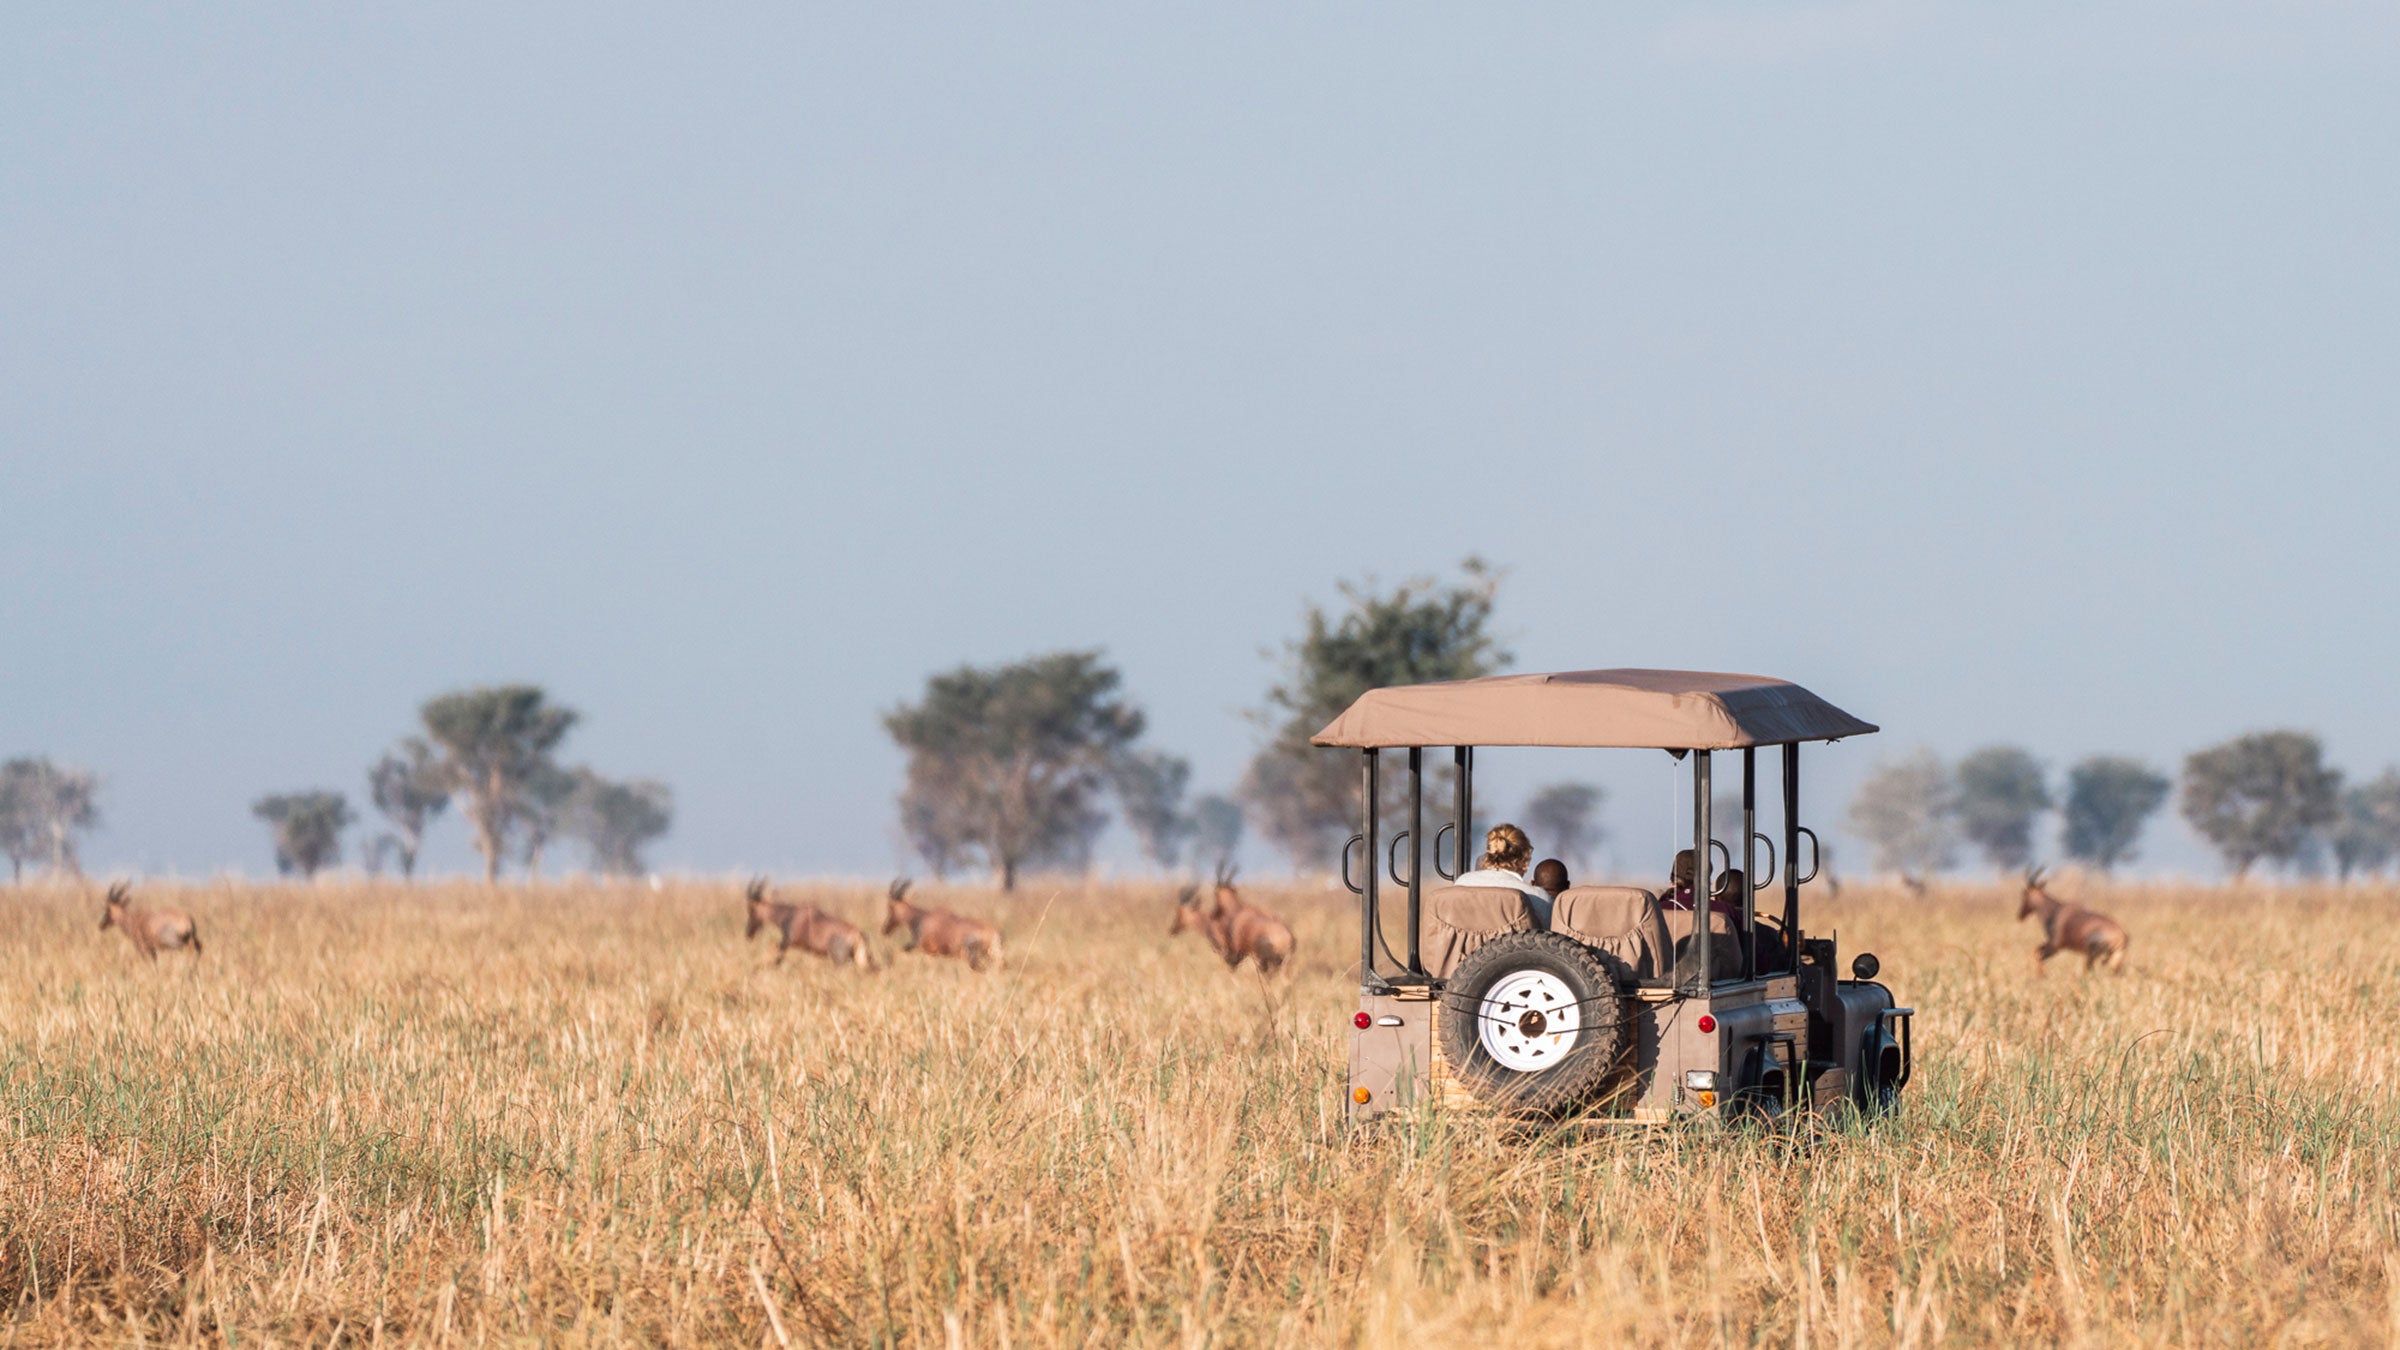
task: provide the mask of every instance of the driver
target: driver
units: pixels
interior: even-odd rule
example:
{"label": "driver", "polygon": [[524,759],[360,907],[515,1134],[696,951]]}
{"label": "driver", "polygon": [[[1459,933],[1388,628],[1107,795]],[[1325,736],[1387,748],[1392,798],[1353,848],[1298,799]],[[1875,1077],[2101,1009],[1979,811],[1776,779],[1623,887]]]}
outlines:
{"label": "driver", "polygon": [[1487,833],[1486,848],[1476,868],[1459,876],[1454,883],[1461,886],[1514,889],[1524,896],[1538,927],[1547,929],[1551,923],[1552,895],[1527,879],[1526,872],[1533,860],[1533,851],[1529,838],[1522,829],[1512,823],[1500,823],[1491,827]]}

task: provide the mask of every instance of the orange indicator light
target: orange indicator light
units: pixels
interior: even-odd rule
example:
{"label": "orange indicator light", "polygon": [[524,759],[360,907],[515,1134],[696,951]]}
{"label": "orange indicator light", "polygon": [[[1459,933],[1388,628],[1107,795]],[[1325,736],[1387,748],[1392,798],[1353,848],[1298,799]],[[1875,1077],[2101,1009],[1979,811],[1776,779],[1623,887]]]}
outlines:
{"label": "orange indicator light", "polygon": [[1362,1087],[1353,1088],[1352,1097],[1354,1102],[1362,1105],[1370,1102],[1371,1094],[1368,1088]]}

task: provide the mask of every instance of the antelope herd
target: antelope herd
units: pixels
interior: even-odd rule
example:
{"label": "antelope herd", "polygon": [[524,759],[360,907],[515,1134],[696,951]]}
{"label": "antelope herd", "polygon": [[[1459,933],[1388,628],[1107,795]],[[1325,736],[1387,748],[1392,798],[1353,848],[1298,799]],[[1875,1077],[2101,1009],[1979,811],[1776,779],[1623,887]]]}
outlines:
{"label": "antelope herd", "polygon": [[[1229,866],[1218,867],[1211,899],[1204,907],[1198,884],[1183,886],[1176,899],[1169,937],[1196,929],[1231,971],[1252,960],[1263,975],[1274,975],[1289,961],[1295,946],[1292,930],[1281,918],[1242,899]],[[770,881],[760,876],[745,890],[746,939],[772,928],[777,935],[775,965],[794,948],[865,973],[880,969],[863,929],[816,906],[777,902]],[[2050,894],[2044,868],[2035,867],[2025,875],[2017,919],[2038,918],[2044,935],[2036,954],[2037,976],[2059,952],[2082,953],[2088,970],[2101,966],[2121,972],[2129,939],[2125,928],[2112,918]],[[979,973],[1000,966],[1003,954],[1002,934],[993,923],[911,903],[907,898],[912,882],[899,878],[888,887],[882,934],[904,933],[901,949],[941,958],[960,958]],[[160,951],[189,947],[196,958],[203,952],[196,921],[184,910],[135,907],[130,900],[130,883],[116,882],[107,890],[100,928],[122,930],[138,952],[154,961]]]}

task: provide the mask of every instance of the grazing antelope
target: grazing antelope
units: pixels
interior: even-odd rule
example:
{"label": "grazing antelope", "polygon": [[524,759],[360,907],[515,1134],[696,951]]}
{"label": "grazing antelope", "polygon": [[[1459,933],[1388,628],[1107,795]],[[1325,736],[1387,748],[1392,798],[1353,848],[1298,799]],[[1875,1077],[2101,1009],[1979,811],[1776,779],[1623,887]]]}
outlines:
{"label": "grazing antelope", "polygon": [[1245,959],[1255,959],[1262,974],[1272,975],[1289,959],[1295,943],[1289,927],[1275,916],[1240,899],[1230,868],[1220,866],[1216,876],[1213,908],[1203,913],[1197,901],[1198,886],[1186,886],[1178,896],[1176,916],[1170,929],[1170,937],[1196,927],[1231,969],[1237,969]]}
{"label": "grazing antelope", "polygon": [[973,969],[980,972],[1002,961],[1001,933],[993,924],[947,912],[917,907],[904,899],[912,883],[906,878],[894,880],[887,893],[887,912],[882,931],[887,935],[904,928],[909,932],[902,947],[941,957],[963,957]]}
{"label": "grazing antelope", "polygon": [[2048,958],[2062,951],[2081,951],[2086,957],[2087,971],[2103,961],[2111,971],[2121,970],[2128,939],[2127,931],[2114,919],[2050,895],[2044,885],[2043,869],[2037,867],[2027,871],[2018,919],[2038,915],[2046,937],[2037,951],[2037,974],[2044,972]]}
{"label": "grazing antelope", "polygon": [[99,926],[102,931],[115,927],[126,933],[137,950],[154,961],[161,949],[178,949],[188,944],[196,958],[203,953],[194,918],[182,911],[133,908],[128,901],[129,883],[119,882],[111,885],[104,902],[104,916]]}
{"label": "grazing antelope", "polygon": [[780,935],[775,964],[780,964],[790,949],[797,947],[830,960],[837,965],[853,965],[864,972],[876,969],[863,930],[814,906],[773,902],[768,881],[763,877],[751,881],[746,893],[748,919],[744,938],[754,937],[764,928],[774,928]]}

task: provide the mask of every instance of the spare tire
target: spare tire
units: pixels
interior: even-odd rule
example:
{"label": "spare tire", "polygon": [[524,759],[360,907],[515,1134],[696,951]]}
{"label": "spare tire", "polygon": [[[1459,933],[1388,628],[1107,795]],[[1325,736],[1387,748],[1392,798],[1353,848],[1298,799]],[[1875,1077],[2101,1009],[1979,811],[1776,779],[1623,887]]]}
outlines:
{"label": "spare tire", "polygon": [[1622,960],[1554,932],[1538,931],[1495,937],[1463,961],[1450,976],[1443,997],[1440,1027],[1443,1054],[1453,1074],[1487,1105],[1519,1118],[1539,1120],[1559,1119],[1591,1103],[1606,1088],[1630,1042],[1624,1001],[1635,979]]}

